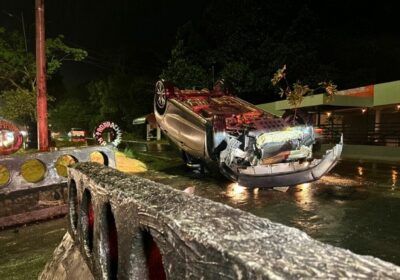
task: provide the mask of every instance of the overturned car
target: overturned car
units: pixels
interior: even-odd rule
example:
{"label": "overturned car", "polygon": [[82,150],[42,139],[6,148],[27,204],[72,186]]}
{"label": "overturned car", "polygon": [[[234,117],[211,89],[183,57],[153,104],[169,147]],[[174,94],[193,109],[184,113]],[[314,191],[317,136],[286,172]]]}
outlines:
{"label": "overturned car", "polygon": [[224,86],[223,81],[218,81],[213,90],[204,89],[200,90],[178,89],[173,84],[161,79],[155,84],[154,109],[157,122],[163,133],[181,149],[188,165],[197,165],[209,162],[217,163],[219,170],[225,177],[247,187],[266,187],[289,186],[316,180],[332,169],[339,160],[343,146],[342,141],[331,149],[320,159],[313,159],[313,146],[317,140],[313,127],[309,125],[294,125],[281,118],[274,117],[251,104],[230,94]]}

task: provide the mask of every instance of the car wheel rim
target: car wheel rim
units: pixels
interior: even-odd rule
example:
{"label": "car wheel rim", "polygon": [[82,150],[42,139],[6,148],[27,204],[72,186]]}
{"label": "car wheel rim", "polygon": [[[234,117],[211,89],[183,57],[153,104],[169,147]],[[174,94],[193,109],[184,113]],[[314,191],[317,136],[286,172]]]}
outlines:
{"label": "car wheel rim", "polygon": [[166,102],[166,95],[164,86],[162,82],[160,80],[156,85],[156,96],[157,94],[156,101],[158,107],[163,108],[165,106]]}

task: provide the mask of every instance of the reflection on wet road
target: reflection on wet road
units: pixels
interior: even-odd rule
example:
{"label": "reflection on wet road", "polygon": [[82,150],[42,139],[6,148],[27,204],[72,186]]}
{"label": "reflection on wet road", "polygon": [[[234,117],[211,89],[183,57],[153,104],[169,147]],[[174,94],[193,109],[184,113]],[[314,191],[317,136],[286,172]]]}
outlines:
{"label": "reflection on wet road", "polygon": [[190,186],[195,187],[195,194],[238,208],[283,224],[301,229],[316,239],[337,246],[348,249],[356,253],[371,255],[400,265],[400,183],[398,178],[400,169],[400,165],[393,164],[349,161],[342,161],[326,176],[316,182],[298,185],[290,188],[285,192],[260,188],[247,188],[228,181],[222,177],[200,176],[189,171],[179,160],[179,154],[167,149],[154,149],[146,152],[148,156],[155,156],[162,159],[163,157],[170,161],[174,159],[176,164],[172,167],[164,168],[157,171],[151,170],[143,176],[159,182],[167,184],[182,190]]}

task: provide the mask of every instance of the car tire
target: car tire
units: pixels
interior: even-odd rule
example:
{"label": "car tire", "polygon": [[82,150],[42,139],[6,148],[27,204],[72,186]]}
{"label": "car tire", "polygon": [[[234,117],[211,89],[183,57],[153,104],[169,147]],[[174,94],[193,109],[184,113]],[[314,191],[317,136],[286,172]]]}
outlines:
{"label": "car tire", "polygon": [[204,173],[204,166],[203,162],[199,159],[184,151],[182,151],[182,157],[187,167],[192,170],[197,170],[201,172],[199,173]]}
{"label": "car tire", "polygon": [[160,80],[156,83],[155,88],[154,105],[156,110],[158,114],[163,115],[165,112],[167,104],[168,94],[168,85],[164,80]]}

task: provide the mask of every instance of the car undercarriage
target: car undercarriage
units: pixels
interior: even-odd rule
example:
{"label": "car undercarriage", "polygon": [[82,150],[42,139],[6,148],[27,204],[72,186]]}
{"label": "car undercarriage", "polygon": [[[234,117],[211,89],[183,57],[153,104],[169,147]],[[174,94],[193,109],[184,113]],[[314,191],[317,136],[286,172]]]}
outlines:
{"label": "car undercarriage", "polygon": [[289,186],[316,180],[332,169],[339,159],[343,145],[342,141],[331,149],[321,158],[317,159],[313,157],[313,146],[316,142],[316,136],[312,125],[299,125],[289,122],[282,118],[276,117],[237,97],[231,95],[222,82],[217,83],[213,90],[204,89],[200,90],[179,89],[169,82],[161,80],[156,83],[156,91],[154,99],[154,109],[157,122],[163,133],[177,145],[183,152],[189,164],[213,162],[217,164],[221,173],[226,177],[244,186],[253,187],[266,187]]}

